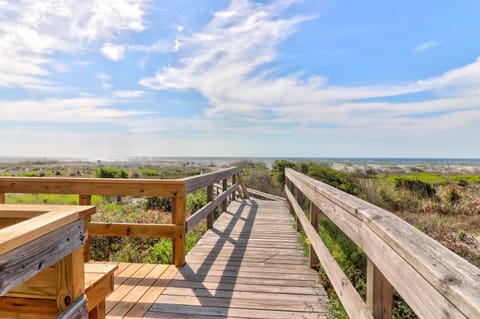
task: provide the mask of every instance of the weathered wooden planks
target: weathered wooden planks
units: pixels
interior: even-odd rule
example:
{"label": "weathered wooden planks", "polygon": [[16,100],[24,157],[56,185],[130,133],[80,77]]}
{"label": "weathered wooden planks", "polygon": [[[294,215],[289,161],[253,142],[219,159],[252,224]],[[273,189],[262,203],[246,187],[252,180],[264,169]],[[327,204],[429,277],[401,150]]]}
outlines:
{"label": "weathered wooden planks", "polygon": [[7,205],[3,204],[0,208],[0,213],[4,216],[11,212],[38,213],[39,215],[14,225],[0,229],[0,254],[3,254],[35,239],[45,235],[59,228],[79,219],[90,215],[95,212],[95,207],[85,207],[79,208],[79,206],[46,206],[41,208],[37,205]]}
{"label": "weathered wooden planks", "polygon": [[270,202],[258,200],[233,201],[227,211],[218,218],[214,225],[197,244],[187,257],[187,265],[178,269],[178,273],[159,297],[146,316],[150,318],[319,318],[325,317],[326,292],[317,284],[318,274],[309,268],[298,241],[298,235],[292,227],[292,219],[284,202]]}
{"label": "weathered wooden planks", "polygon": [[118,268],[115,272],[115,292],[106,298],[106,310],[108,319],[125,318],[133,319],[134,318],[144,318],[145,313],[147,312],[164,289],[170,280],[177,272],[176,267],[171,265],[154,265],[138,264],[120,263]]}
{"label": "weathered wooden planks", "polygon": [[[45,235],[29,242],[0,256],[0,296],[8,291],[52,265],[60,259],[66,256],[83,244],[85,239],[84,230],[84,220],[77,220]],[[16,291],[17,295],[21,291]]]}
{"label": "weathered wooden planks", "polygon": [[154,238],[160,238],[164,237],[169,238],[176,238],[183,235],[183,227],[172,224],[146,224],[124,223],[107,223],[93,222],[88,225],[89,235],[96,236],[110,236],[131,237]]}
{"label": "weathered wooden planks", "polygon": [[95,195],[116,195],[120,196],[124,195],[137,196],[166,196],[171,197],[184,191],[184,182],[180,180],[136,179],[119,179],[97,178],[74,178],[44,177],[40,178],[34,177],[2,177],[0,179],[0,193],[25,193],[48,194],[72,194]]}
{"label": "weathered wooden planks", "polygon": [[189,177],[182,180],[185,182],[186,188],[185,186],[186,193],[190,193],[201,188],[206,187],[231,176],[240,172],[239,167],[230,167],[232,168],[227,168],[219,170],[209,173],[197,176]]}
{"label": "weathered wooden planks", "polygon": [[[480,270],[396,216],[384,210],[318,181],[312,179],[290,169],[286,169],[286,179],[298,189],[360,247],[364,250],[370,260],[378,270],[420,317],[429,318],[480,318],[480,280]],[[368,286],[389,290],[381,281],[377,284]],[[381,291],[375,296],[385,296]],[[390,302],[385,299],[385,304]]]}

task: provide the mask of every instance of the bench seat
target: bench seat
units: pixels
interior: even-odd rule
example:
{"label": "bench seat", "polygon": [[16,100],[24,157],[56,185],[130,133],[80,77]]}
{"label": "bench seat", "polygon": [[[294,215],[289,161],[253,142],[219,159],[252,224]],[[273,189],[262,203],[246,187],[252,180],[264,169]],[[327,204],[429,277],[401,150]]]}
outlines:
{"label": "bench seat", "polygon": [[[0,318],[31,319],[35,318],[44,319],[57,317],[56,303],[53,294],[54,290],[50,283],[41,289],[43,280],[39,279],[51,278],[48,272],[52,272],[52,268],[47,268],[44,274],[36,278],[34,277],[25,283],[25,288],[15,289],[4,296],[0,298]],[[114,289],[114,271],[118,268],[118,264],[89,262],[84,264],[85,294],[88,300],[88,304],[89,319],[101,319],[105,318],[105,299]],[[41,293],[45,293],[44,297]]]}

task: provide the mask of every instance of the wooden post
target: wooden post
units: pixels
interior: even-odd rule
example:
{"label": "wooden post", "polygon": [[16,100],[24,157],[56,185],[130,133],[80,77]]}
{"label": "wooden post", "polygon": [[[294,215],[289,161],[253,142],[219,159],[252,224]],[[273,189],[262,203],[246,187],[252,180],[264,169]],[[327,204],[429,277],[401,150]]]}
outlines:
{"label": "wooden post", "polygon": [[185,219],[186,221],[185,212],[185,208],[186,204],[185,197],[185,192],[177,193],[176,196],[172,197],[172,224],[182,227],[182,231],[179,237],[173,239],[173,254],[174,262],[175,266],[180,267],[185,264]]}
{"label": "wooden post", "polygon": [[[89,223],[90,225],[91,220],[91,216],[89,215],[85,220],[86,240],[83,250],[84,262],[89,262],[91,258],[90,250],[91,244],[91,238],[88,233]],[[79,194],[79,205],[91,205],[91,195],[85,195]]]}
{"label": "wooden post", "polygon": [[[236,175],[237,174],[232,175],[232,185],[236,184],[237,180]],[[235,201],[236,199],[236,191],[232,193],[232,201]]]}
{"label": "wooden post", "polygon": [[[225,178],[224,180],[223,178],[222,185],[222,190],[224,193],[227,189],[227,178]],[[223,202],[222,200],[222,207],[221,205],[222,211],[222,213],[226,211],[227,209],[227,200],[226,198]]]}
{"label": "wooden post", "polygon": [[57,276],[57,307],[60,313],[66,310],[76,299],[84,294],[84,289],[85,285],[84,278],[84,270],[83,249],[79,248],[65,257],[56,264]]}
{"label": "wooden post", "polygon": [[[208,187],[207,185],[207,203],[211,202],[213,199],[213,185],[209,185]],[[213,226],[214,217],[213,215],[213,211],[207,215],[207,229],[211,229]]]}
{"label": "wooden post", "polygon": [[0,204],[4,204],[5,202],[6,197],[5,199],[5,193],[0,193]]}
{"label": "wooden post", "polygon": [[[310,220],[311,224],[318,234],[319,228],[319,224],[318,226],[320,211],[311,201],[310,204]],[[320,263],[319,259],[311,244],[310,243],[309,249],[309,253],[310,267],[313,268],[318,268]]]}
{"label": "wooden post", "polygon": [[[304,196],[298,188],[296,188],[295,196],[296,200],[302,209],[302,212],[304,209]],[[302,227],[297,215],[296,220],[296,229],[299,233],[302,229]]]}
{"label": "wooden post", "polygon": [[367,259],[367,307],[372,311],[373,318],[378,319],[391,319],[392,317],[393,293],[393,289],[391,285],[370,259]]}

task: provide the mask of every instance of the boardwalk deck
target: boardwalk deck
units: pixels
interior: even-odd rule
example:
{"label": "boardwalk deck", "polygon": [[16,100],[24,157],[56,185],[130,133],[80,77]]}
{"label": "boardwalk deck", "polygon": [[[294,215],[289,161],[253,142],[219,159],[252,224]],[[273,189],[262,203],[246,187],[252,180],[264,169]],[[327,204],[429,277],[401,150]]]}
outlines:
{"label": "boardwalk deck", "polygon": [[316,318],[324,316],[326,298],[323,288],[317,287],[318,275],[308,267],[298,242],[298,234],[292,226],[292,219],[284,202],[253,200],[251,201],[234,201],[228,209],[216,222],[213,229],[209,230],[187,257],[187,264],[177,274],[149,311],[146,317],[159,318],[201,318],[221,317],[234,318]]}
{"label": "boardwalk deck", "polygon": [[176,270],[173,266],[157,265],[121,264],[115,276],[115,290],[106,302],[107,318],[194,318],[198,319],[217,318],[324,318],[327,298],[322,286],[317,284],[318,276],[316,272],[308,268],[306,260],[298,242],[298,234],[292,226],[293,221],[284,203],[280,202],[258,200],[234,201],[188,255],[186,265]]}

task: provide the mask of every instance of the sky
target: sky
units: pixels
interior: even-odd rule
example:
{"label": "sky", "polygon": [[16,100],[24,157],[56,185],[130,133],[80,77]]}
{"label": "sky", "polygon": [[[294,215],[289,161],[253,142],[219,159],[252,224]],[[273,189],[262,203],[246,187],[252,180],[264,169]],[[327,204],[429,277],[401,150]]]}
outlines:
{"label": "sky", "polygon": [[0,0],[0,156],[50,156],[98,158],[124,156],[333,157],[413,157],[480,158],[480,0],[425,0],[421,1],[287,0],[258,1],[238,0],[186,0],[164,1],[142,0]]}

